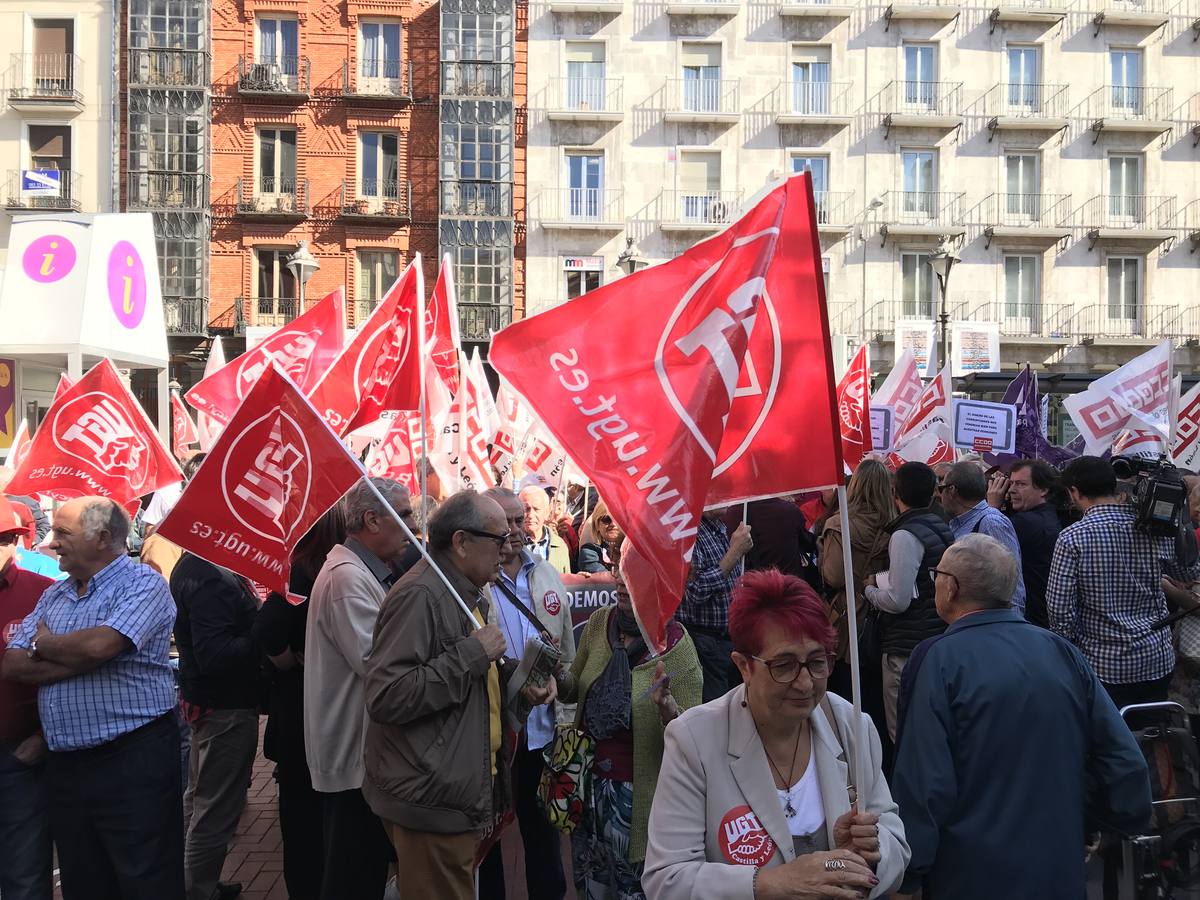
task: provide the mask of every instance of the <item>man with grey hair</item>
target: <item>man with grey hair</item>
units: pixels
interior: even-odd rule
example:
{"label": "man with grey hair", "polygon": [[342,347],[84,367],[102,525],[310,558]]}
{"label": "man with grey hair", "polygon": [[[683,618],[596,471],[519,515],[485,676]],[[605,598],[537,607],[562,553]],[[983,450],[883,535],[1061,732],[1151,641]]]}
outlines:
{"label": "man with grey hair", "polygon": [[1081,652],[1060,636],[1025,621],[1009,602],[1020,569],[1010,552],[998,540],[983,534],[966,534],[947,549],[934,571],[937,611],[949,624],[944,634],[919,644],[905,669],[897,757],[892,789],[913,855],[900,891],[907,895],[924,886],[927,896],[1003,900],[1013,897],[1083,897],[1086,892],[1084,835],[1102,825],[1108,830],[1133,834],[1150,819],[1150,785],[1145,761],[1126,725]]}
{"label": "man with grey hair", "polygon": [[1026,592],[1020,570],[1021,556],[1019,542],[1011,521],[999,510],[987,503],[987,481],[979,464],[973,461],[962,461],[951,466],[940,483],[940,499],[943,509],[952,517],[949,523],[956,540],[968,534],[983,534],[995,538],[1011,553],[1018,566],[1016,581],[1011,598],[1012,606],[1024,616]]}
{"label": "man with grey hair", "polygon": [[391,852],[388,836],[363,797],[363,753],[365,730],[364,679],[375,625],[384,597],[398,576],[395,564],[409,545],[402,527],[381,503],[373,486],[411,530],[414,521],[409,490],[392,479],[374,478],[360,480],[344,497],[348,538],[331,550],[315,581],[308,603],[304,674],[304,730],[306,755],[314,789],[324,795],[324,875],[320,894],[323,900],[376,900],[383,895]]}
{"label": "man with grey hair", "polygon": [[41,727],[49,749],[46,772],[47,801],[65,898],[121,898],[183,900],[184,886],[180,729],[176,711],[176,689],[169,661],[170,638],[176,611],[165,579],[155,571],[132,560],[124,550],[131,523],[123,509],[110,498],[86,497],[69,501],[55,512],[51,545],[69,578],[49,586],[8,643],[0,676],[37,687]]}

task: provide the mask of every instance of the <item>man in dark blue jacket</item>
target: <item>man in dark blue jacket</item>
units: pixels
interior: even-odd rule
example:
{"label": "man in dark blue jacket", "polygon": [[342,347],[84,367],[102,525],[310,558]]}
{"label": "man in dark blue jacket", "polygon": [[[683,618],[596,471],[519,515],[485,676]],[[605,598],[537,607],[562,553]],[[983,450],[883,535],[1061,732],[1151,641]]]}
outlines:
{"label": "man in dark blue jacket", "polygon": [[1018,573],[1014,557],[991,536],[966,535],[948,548],[934,572],[938,613],[949,625],[945,633],[918,646],[905,670],[897,764],[892,787],[913,855],[901,891],[908,894],[924,884],[924,900],[1083,900],[1086,888],[1084,835],[1095,828],[1133,834],[1149,822],[1151,794],[1146,764],[1127,726],[1078,649],[1057,635],[1028,623],[1009,605]]}

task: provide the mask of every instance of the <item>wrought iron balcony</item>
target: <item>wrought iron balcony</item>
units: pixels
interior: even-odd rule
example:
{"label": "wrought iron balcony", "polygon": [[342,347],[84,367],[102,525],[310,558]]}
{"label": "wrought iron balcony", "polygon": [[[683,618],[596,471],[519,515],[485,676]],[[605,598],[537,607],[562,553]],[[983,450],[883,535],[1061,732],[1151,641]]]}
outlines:
{"label": "wrought iron balcony", "polygon": [[294,297],[259,297],[251,299],[251,317],[248,324],[257,326],[278,327],[293,321],[299,314],[299,300]]}
{"label": "wrought iron balcony", "polygon": [[1073,342],[1074,334],[1066,327],[1075,309],[1074,304],[1065,304],[1046,299],[1024,300],[998,300],[987,296],[962,299],[953,305],[952,318],[968,321],[991,322],[998,324],[1002,342],[1017,339],[1047,343],[1066,344]]}
{"label": "wrought iron balcony", "polygon": [[459,315],[461,340],[473,342],[489,342],[493,333],[512,323],[512,307],[506,304],[491,304],[465,303],[460,301],[457,306]]}
{"label": "wrought iron balcony", "polygon": [[961,5],[953,0],[902,0],[890,4],[884,12],[885,30],[890,30],[890,26],[893,21],[917,20],[930,21],[949,21],[957,17],[961,12]]}
{"label": "wrought iron balcony", "polygon": [[943,235],[955,236],[964,233],[961,193],[912,191],[889,191],[882,197],[884,205],[880,212],[881,225],[880,231],[885,241],[888,236],[937,238]]}
{"label": "wrought iron balcony", "polygon": [[407,181],[373,181],[360,179],[355,181],[343,181],[341,191],[341,210],[344,218],[375,222],[390,221],[394,223],[411,220],[411,183]]}
{"label": "wrought iron balcony", "polygon": [[200,297],[163,297],[165,327],[168,335],[194,336],[205,335],[208,331],[208,299]]}
{"label": "wrought iron balcony", "polygon": [[611,122],[621,121],[624,115],[622,99],[623,80],[619,78],[594,78],[569,77],[553,79],[550,88],[550,107],[547,113],[549,119],[557,121],[578,121]]}
{"label": "wrought iron balcony", "polygon": [[413,79],[411,62],[404,65],[399,59],[377,59],[365,57],[359,59],[357,67],[352,66],[349,60],[343,61],[342,78],[342,95],[348,99],[376,103],[406,104],[412,102],[412,89]]}
{"label": "wrought iron balcony", "polygon": [[852,83],[842,82],[782,81],[775,93],[775,122],[782,125],[799,124],[814,124],[847,125],[853,119],[850,108]]}
{"label": "wrought iron balcony", "polygon": [[239,215],[249,218],[276,218],[296,220],[306,218],[310,212],[308,183],[307,179],[261,177],[256,180],[237,179],[237,210]]}
{"label": "wrought iron balcony", "polygon": [[1035,23],[1056,23],[1065,18],[1068,12],[1069,0],[999,0],[989,16],[992,31],[998,23],[1030,22]]}
{"label": "wrought iron balcony", "polygon": [[1143,303],[1127,303],[1115,300],[1105,303],[1088,305],[1074,310],[1069,321],[1068,327],[1077,339],[1091,343],[1121,343],[1133,340],[1153,340],[1150,326],[1151,312]]}
{"label": "wrought iron balcony", "polygon": [[129,48],[129,82],[131,87],[181,87],[206,88],[210,80],[208,69],[209,58],[207,52],[196,50],[145,48]]}
{"label": "wrought iron balcony", "polygon": [[1117,85],[1105,85],[1088,96],[1086,103],[1086,117],[1090,122],[1097,139],[1102,131],[1160,134],[1172,129],[1171,112],[1172,88]]}
{"label": "wrought iron balcony", "polygon": [[9,77],[12,83],[7,92],[10,105],[23,111],[55,114],[80,112],[83,107],[83,95],[81,91],[82,60],[76,54],[56,52],[12,53]]}
{"label": "wrought iron balcony", "polygon": [[81,178],[78,172],[63,170],[9,170],[6,209],[13,211],[63,210],[81,211]]}
{"label": "wrought iron balcony", "polygon": [[243,95],[290,100],[305,98],[310,95],[310,59],[304,56],[251,58],[238,56],[238,92]]}
{"label": "wrought iron balcony", "polygon": [[208,204],[208,191],[209,175],[168,172],[128,172],[127,177],[127,203],[131,209],[204,209]]}
{"label": "wrought iron balcony", "polygon": [[1147,325],[1148,336],[1156,340],[1170,339],[1180,343],[1196,344],[1200,337],[1200,308],[1190,305],[1173,305],[1148,308]]}
{"label": "wrought iron balcony", "polygon": [[505,183],[474,181],[446,181],[441,184],[441,198],[440,207],[442,215],[496,218],[505,218],[512,215],[512,185]]}
{"label": "wrought iron balcony", "polygon": [[714,123],[735,123],[741,117],[740,84],[739,80],[691,79],[680,78],[667,80],[667,107],[665,118],[668,122]]}
{"label": "wrought iron balcony", "polygon": [[932,128],[946,130],[959,126],[963,122],[962,107],[962,84],[957,82],[936,82],[915,80],[899,80],[888,83],[877,97],[877,111],[884,114],[884,128],[901,127]]}
{"label": "wrought iron balcony", "polygon": [[1174,197],[1124,194],[1094,196],[1078,210],[1075,217],[1077,223],[1087,230],[1090,250],[1098,240],[1144,241],[1154,247],[1176,236],[1174,224],[1176,206]]}
{"label": "wrought iron balcony", "polygon": [[717,231],[728,225],[736,218],[742,198],[742,192],[733,190],[719,191],[699,191],[680,190],[664,192],[661,197],[662,209],[661,227],[664,231],[695,232]]}
{"label": "wrought iron balcony", "polygon": [[1071,203],[1070,195],[1054,194],[996,193],[989,195],[984,204],[985,234],[986,247],[994,240],[1042,240],[1050,242],[1063,239],[1070,235]]}
{"label": "wrought iron balcony", "polygon": [[535,206],[535,216],[545,229],[568,230],[621,231],[625,226],[622,210],[622,192],[618,190],[569,188],[565,189],[544,191],[538,196]]}
{"label": "wrought iron balcony", "polygon": [[1066,127],[1068,123],[1068,87],[1064,85],[1032,84],[1014,84],[1000,83],[990,89],[985,96],[985,108],[989,117],[988,127],[992,130],[1018,129],[1055,131]]}
{"label": "wrought iron balcony", "polygon": [[509,63],[483,62],[442,62],[441,67],[441,86],[443,95],[463,97],[508,98],[513,96],[513,66]]}
{"label": "wrought iron balcony", "polygon": [[819,231],[829,233],[846,233],[851,229],[854,212],[852,192],[839,192],[817,191],[814,195],[816,217]]}
{"label": "wrought iron balcony", "polygon": [[1100,0],[1096,4],[1099,8],[1092,20],[1097,32],[1105,25],[1140,27],[1156,29],[1167,23],[1174,3],[1169,3],[1164,0]]}

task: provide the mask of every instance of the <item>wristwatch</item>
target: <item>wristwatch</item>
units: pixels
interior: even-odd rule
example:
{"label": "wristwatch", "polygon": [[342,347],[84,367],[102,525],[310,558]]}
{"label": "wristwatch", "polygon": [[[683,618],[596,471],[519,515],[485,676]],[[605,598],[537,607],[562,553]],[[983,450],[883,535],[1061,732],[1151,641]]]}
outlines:
{"label": "wristwatch", "polygon": [[35,660],[39,659],[37,643],[38,643],[37,638],[34,638],[31,642],[27,650],[28,659]]}

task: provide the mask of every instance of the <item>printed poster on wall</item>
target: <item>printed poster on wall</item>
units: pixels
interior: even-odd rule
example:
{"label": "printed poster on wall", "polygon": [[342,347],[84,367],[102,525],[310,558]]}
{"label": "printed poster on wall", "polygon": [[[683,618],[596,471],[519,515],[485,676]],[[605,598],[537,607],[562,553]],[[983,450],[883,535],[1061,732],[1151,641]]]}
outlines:
{"label": "printed poster on wall", "polygon": [[7,358],[0,358],[0,449],[6,450],[11,447],[19,419],[16,407],[15,361]]}
{"label": "printed poster on wall", "polygon": [[925,378],[933,378],[936,374],[935,333],[935,324],[934,320],[914,319],[898,319],[895,325],[895,355],[897,359],[905,349],[912,351],[918,373]]}
{"label": "printed poster on wall", "polygon": [[952,376],[959,377],[974,373],[1000,372],[1000,352],[999,327],[998,323],[974,322],[952,322],[951,327],[951,354]]}

